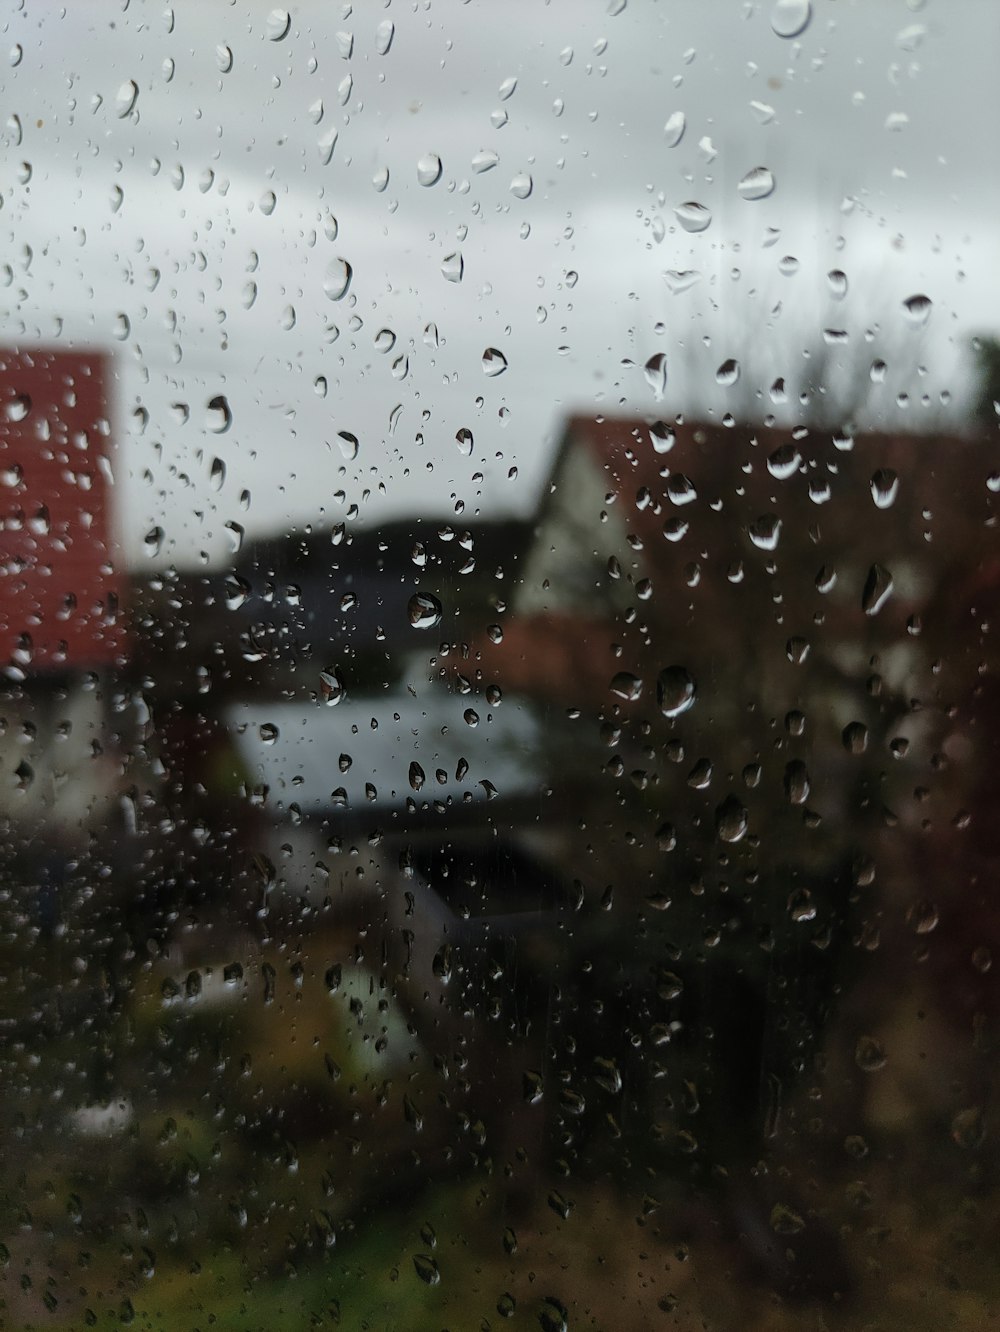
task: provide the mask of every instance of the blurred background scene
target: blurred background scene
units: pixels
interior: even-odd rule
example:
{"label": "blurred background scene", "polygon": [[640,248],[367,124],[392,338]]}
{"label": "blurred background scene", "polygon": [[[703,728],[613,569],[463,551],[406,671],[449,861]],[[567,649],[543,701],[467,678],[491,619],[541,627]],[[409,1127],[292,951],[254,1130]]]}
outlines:
{"label": "blurred background scene", "polygon": [[1000,1223],[995,1114],[999,691],[1000,271],[994,243],[1000,176],[984,145],[1000,117],[1000,29],[986,0],[762,0],[262,5],[8,5],[3,24],[0,340],[0,1322],[12,1328],[717,1329],[986,1327],[1000,1307],[992,1239]]}

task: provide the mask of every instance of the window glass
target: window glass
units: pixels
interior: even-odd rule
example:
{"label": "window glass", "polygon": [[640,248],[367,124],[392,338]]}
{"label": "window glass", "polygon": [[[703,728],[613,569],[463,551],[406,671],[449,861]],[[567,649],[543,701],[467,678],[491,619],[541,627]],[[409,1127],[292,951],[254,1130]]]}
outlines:
{"label": "window glass", "polygon": [[1000,286],[993,236],[1000,186],[989,144],[998,121],[1000,34],[991,0],[561,0],[257,3],[28,5],[2,15],[0,470],[0,1322],[12,1328],[628,1328],[986,1327],[1000,1297],[990,1239],[1000,1217],[993,1137],[999,841],[992,809],[998,745]]}

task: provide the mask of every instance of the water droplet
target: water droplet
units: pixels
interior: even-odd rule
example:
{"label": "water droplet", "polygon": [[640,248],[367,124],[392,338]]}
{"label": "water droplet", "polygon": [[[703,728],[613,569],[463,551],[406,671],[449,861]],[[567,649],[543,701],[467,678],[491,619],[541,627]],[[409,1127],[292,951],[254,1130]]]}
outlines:
{"label": "water droplet", "polygon": [[376,27],[375,46],[377,54],[384,55],[388,53],[391,47],[395,31],[393,20],[387,19],[380,22]]}
{"label": "water droplet", "polygon": [[798,1234],[805,1229],[805,1222],[801,1215],[785,1204],[778,1202],[772,1207],[770,1218],[770,1224],[775,1233],[786,1236]]}
{"label": "water droplet", "polygon": [[118,117],[124,119],[132,112],[136,104],[139,93],[138,86],[134,80],[128,80],[121,85],[116,96],[116,112]]}
{"label": "water droplet", "polygon": [[153,526],[146,534],[144,538],[144,548],[147,555],[154,557],[160,553],[164,539],[164,532],[161,526]]}
{"label": "water droplet", "polygon": [[514,92],[517,86],[517,77],[511,76],[504,79],[501,83],[498,89],[498,95],[502,101],[508,100]]}
{"label": "water droplet", "polygon": [[842,733],[842,742],[846,751],[853,755],[860,755],[867,751],[869,736],[867,727],[859,721],[852,721],[845,726]]}
{"label": "water droplet", "polygon": [[661,352],[653,355],[644,365],[643,370],[646,381],[652,390],[657,400],[661,399],[665,390],[667,381],[667,359],[665,354]]}
{"label": "water droplet", "polygon": [[478,174],[484,173],[495,167],[499,161],[499,157],[497,153],[489,150],[481,150],[474,155],[471,163],[473,171]]}
{"label": "water droplet", "polygon": [[418,762],[414,760],[409,764],[408,775],[408,782],[410,786],[414,791],[418,791],[424,786],[426,779],[426,775],[422,767]]}
{"label": "water droplet", "polygon": [[223,395],[216,395],[208,401],[207,408],[209,414],[205,427],[213,433],[219,434],[227,432],[231,427],[233,418],[227,398]]}
{"label": "water droplet", "polygon": [[787,907],[790,918],[796,923],[807,923],[816,919],[817,915],[817,908],[810,889],[801,888],[792,892],[788,898]]}
{"label": "water droplet", "polygon": [[228,521],[223,525],[229,540],[231,553],[238,554],[242,548],[245,535],[245,530],[242,525],[234,521]]}
{"label": "water droplet", "polygon": [[338,257],[328,265],[323,281],[323,290],[328,299],[335,301],[342,299],[348,291],[353,275],[353,268],[346,259]]}
{"label": "water droplet", "polygon": [[932,301],[925,294],[916,294],[904,300],[903,305],[908,321],[915,326],[922,326],[928,321],[932,308]]}
{"label": "water droplet", "polygon": [[907,911],[907,924],[917,935],[925,935],[933,932],[937,927],[940,921],[940,915],[935,903],[928,899],[924,898],[913,903]]}
{"label": "water droplet", "polygon": [[510,193],[517,198],[522,200],[526,199],[531,195],[533,187],[532,176],[524,171],[515,175],[512,179],[509,188]]}
{"label": "water droplet", "polygon": [[667,270],[664,274],[664,278],[671,292],[676,295],[685,292],[702,280],[702,274],[696,270]]}
{"label": "water droplet", "polygon": [[497,1311],[500,1316],[506,1319],[512,1318],[516,1311],[516,1298],[509,1292],[503,1292],[498,1298],[496,1304]]}
{"label": "water droplet", "polygon": [[780,446],[771,453],[767,462],[768,471],[775,479],[784,480],[795,474],[801,465],[802,457],[796,445],[792,444],[786,444]]}
{"label": "water droplet", "polygon": [[649,426],[649,437],[654,450],[658,454],[665,454],[673,448],[676,441],[676,435],[673,429],[664,422],[658,421]]}
{"label": "water droplet", "polygon": [[441,271],[444,278],[448,281],[454,283],[461,282],[464,272],[464,259],[460,250],[446,256],[441,265]]}
{"label": "water droplet", "polygon": [[9,422],[19,422],[26,419],[32,409],[32,400],[29,394],[23,393],[16,395],[5,404],[5,413]]}
{"label": "water droplet", "polygon": [[827,277],[828,287],[834,299],[840,300],[844,298],[848,291],[848,280],[846,274],[841,270],[835,269],[828,272]]}
{"label": "water droplet", "polygon": [[771,13],[771,27],[775,34],[782,38],[789,39],[799,36],[807,27],[812,17],[811,0],[776,0]]}
{"label": "water droplet", "polygon": [[782,524],[780,519],[774,513],[767,513],[760,516],[751,523],[748,530],[748,534],[752,543],[761,550],[774,551],[778,546]]}
{"label": "water droplet", "polygon": [[232,49],[226,45],[217,45],[215,53],[216,63],[218,68],[221,73],[227,73],[232,70],[234,61]]}
{"label": "water droplet", "polygon": [[456,434],[456,439],[460,452],[465,456],[470,456],[473,450],[473,435],[471,431],[463,427]]}
{"label": "water droplet", "polygon": [[799,271],[800,263],[796,256],[790,255],[785,255],[779,260],[778,267],[780,273],[784,276],[793,276]]}
{"label": "water droplet", "polygon": [[415,1254],[413,1260],[414,1268],[419,1278],[429,1286],[435,1286],[439,1284],[441,1279],[437,1261],[431,1256],[423,1254]]}
{"label": "water droplet", "polygon": [[274,212],[276,205],[276,196],[274,192],[269,190],[264,192],[261,196],[258,205],[259,209],[263,215],[270,216]]}
{"label": "water droplet", "polygon": [[818,572],[815,579],[815,584],[818,590],[822,595],[832,590],[836,583],[837,579],[836,569],[831,566],[823,566]]}
{"label": "water droplet", "polygon": [[877,1071],[886,1065],[887,1059],[884,1047],[881,1041],[869,1035],[862,1035],[857,1041],[855,1051],[855,1062],[862,1071],[869,1072]]}
{"label": "water droplet", "polygon": [[271,10],[266,21],[266,31],[268,39],[273,42],[282,41],[289,32],[291,19],[288,11],[280,8],[276,8]]}
{"label": "water droplet", "polygon": [[870,567],[863,590],[861,603],[864,613],[872,616],[877,614],[891,594],[894,586],[892,576],[888,569],[876,563]]}
{"label": "water droplet", "polygon": [[736,383],[740,376],[740,365],[737,360],[730,358],[723,362],[716,371],[716,381],[720,386],[728,387]]}
{"label": "water droplet", "polygon": [[236,610],[243,606],[251,596],[252,592],[250,584],[243,578],[231,573],[225,579],[225,603],[228,610]]}
{"label": "water droplet", "polygon": [[972,1106],[956,1112],[951,1121],[950,1129],[952,1140],[959,1148],[970,1150],[981,1146],[986,1134],[986,1121],[983,1106]]}
{"label": "water droplet", "polygon": [[716,809],[716,827],[719,838],[728,843],[738,843],[745,835],[748,828],[748,811],[735,796],[730,796]]}
{"label": "water droplet", "polygon": [[809,796],[811,786],[809,775],[805,765],[801,760],[793,760],[786,765],[784,777],[784,787],[787,800],[794,805],[803,805]]}
{"label": "water droplet", "polygon": [[667,146],[671,148],[677,146],[683,137],[686,127],[686,117],[683,111],[678,110],[671,114],[664,127],[664,134]]}
{"label": "water droplet", "polygon": [[757,166],[749,171],[740,181],[737,188],[741,197],[749,201],[756,201],[768,198],[775,190],[775,181],[772,173],[767,167]]}
{"label": "water droplet", "polygon": [[683,506],[697,500],[697,490],[690,478],[680,473],[674,473],[668,481],[667,492],[670,501],[677,506]]}
{"label": "water droplet", "polygon": [[898,475],[891,469],[879,469],[873,475],[870,482],[870,487],[873,501],[878,509],[887,509],[891,507],[897,498],[899,486]]}
{"label": "water droplet", "polygon": [[385,354],[392,350],[396,342],[396,335],[391,329],[383,327],[376,334],[373,341],[373,345],[378,352]]}
{"label": "water droplet", "polygon": [[322,165],[329,165],[332,159],[338,139],[338,130],[334,127],[330,127],[317,141],[317,150]]}
{"label": "water droplet", "polygon": [[657,680],[656,691],[657,703],[663,715],[669,718],[678,717],[691,709],[696,701],[696,683],[686,668],[679,665],[672,665],[660,671]]}
{"label": "water droplet", "polygon": [[337,672],[333,670],[320,671],[319,679],[320,683],[320,695],[324,703],[328,706],[334,706],[340,703],[344,695],[344,685]]}
{"label": "water droplet", "polygon": [[643,686],[642,679],[628,672],[618,672],[611,681],[610,686],[611,691],[619,697],[628,701],[634,701],[641,697]]}
{"label": "water droplet", "polygon": [[482,366],[485,374],[490,377],[495,377],[503,373],[507,368],[508,363],[504,355],[497,349],[487,347],[484,352],[482,358]]}
{"label": "water droplet", "polygon": [[388,185],[390,176],[388,167],[382,167],[373,172],[372,182],[373,188],[380,193],[384,192]]}
{"label": "water droplet", "polygon": [[210,471],[210,481],[214,490],[220,491],[224,485],[226,474],[226,464],[221,458],[215,457],[211,460]]}
{"label": "water droplet", "polygon": [[410,597],[408,604],[408,616],[411,627],[424,630],[432,628],[439,624],[442,618],[443,610],[441,603],[435,595],[424,592],[419,592]]}
{"label": "water droplet", "polygon": [[126,341],[130,335],[131,329],[131,324],[127,315],[123,313],[117,313],[112,329],[112,333],[115,338],[120,341]]}
{"label": "water droplet", "polygon": [[337,436],[341,454],[348,461],[352,461],[357,458],[359,450],[359,442],[357,437],[353,433],[346,431],[338,431]]}
{"label": "water droplet", "polygon": [[426,187],[433,186],[440,179],[443,169],[440,157],[433,153],[428,153],[419,158],[417,165],[417,178],[420,185]]}
{"label": "water droplet", "polygon": [[793,665],[803,665],[809,654],[810,648],[809,640],[796,636],[789,639],[786,644],[786,657]]}
{"label": "water droplet", "polygon": [[704,231],[711,225],[712,215],[709,209],[699,202],[693,201],[688,201],[676,207],[673,211],[682,228],[688,233],[699,233]]}

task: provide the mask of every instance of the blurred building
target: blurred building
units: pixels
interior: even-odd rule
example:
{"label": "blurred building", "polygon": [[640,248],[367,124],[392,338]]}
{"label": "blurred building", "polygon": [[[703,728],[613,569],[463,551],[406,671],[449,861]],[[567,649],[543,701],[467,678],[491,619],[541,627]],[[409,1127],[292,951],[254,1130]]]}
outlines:
{"label": "blurred building", "polygon": [[[70,860],[119,813],[124,753],[134,736],[122,731],[130,719],[115,684],[129,656],[129,636],[122,603],[113,510],[114,448],[106,357],[92,352],[0,351],[0,675],[0,824],[7,839],[4,848],[26,880],[41,879],[43,898],[54,895]],[[52,912],[52,901],[43,902],[43,914]]]}

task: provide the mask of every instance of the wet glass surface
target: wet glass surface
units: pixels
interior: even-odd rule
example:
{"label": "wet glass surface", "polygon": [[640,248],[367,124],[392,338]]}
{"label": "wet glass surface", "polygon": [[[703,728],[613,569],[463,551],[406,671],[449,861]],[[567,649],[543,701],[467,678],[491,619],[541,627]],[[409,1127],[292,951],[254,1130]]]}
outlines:
{"label": "wet glass surface", "polygon": [[0,417],[0,1322],[10,1328],[690,1329],[983,1328],[1000,1300],[990,1239],[1000,1214],[993,1146],[998,746],[1000,275],[992,242],[1000,185],[988,143],[998,120],[1000,35],[991,4],[777,2],[166,6],[10,6],[3,22]]}

